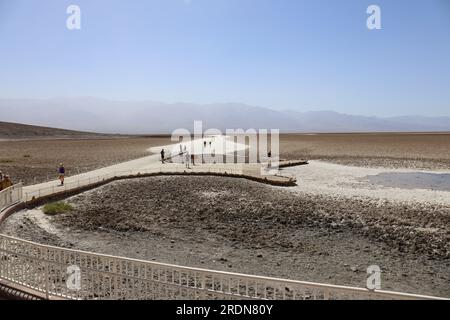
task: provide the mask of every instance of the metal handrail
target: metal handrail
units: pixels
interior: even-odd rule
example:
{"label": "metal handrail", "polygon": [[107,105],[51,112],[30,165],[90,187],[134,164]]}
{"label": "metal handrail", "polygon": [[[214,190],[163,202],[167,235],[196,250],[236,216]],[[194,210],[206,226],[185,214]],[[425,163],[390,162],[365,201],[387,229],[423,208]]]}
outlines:
{"label": "metal handrail", "polygon": [[9,207],[15,204],[20,202],[22,199],[22,190],[23,186],[21,182],[17,184],[13,185],[1,191],[0,192],[0,212]]}
{"label": "metal handrail", "polygon": [[[101,299],[145,299],[151,297],[155,299],[175,298],[180,299],[202,298],[215,299],[229,298],[240,299],[333,299],[349,298],[380,299],[444,299],[436,297],[386,291],[371,291],[367,289],[259,276],[181,266],[94,253],[45,245],[0,234],[0,254],[2,258],[0,266],[0,278],[44,293],[47,297],[56,296],[72,299],[86,299],[94,297]],[[73,292],[66,287],[67,277],[66,267],[78,263],[81,271],[81,287]],[[24,274],[24,269],[33,271]]]}
{"label": "metal handrail", "polygon": [[172,168],[169,170],[163,170],[163,166],[162,167],[139,170],[129,170],[117,171],[83,179],[79,179],[75,181],[67,182],[61,186],[56,185],[48,187],[44,187],[37,190],[25,193],[24,201],[27,202],[41,197],[72,190],[80,187],[84,187],[118,177],[137,176],[142,175],[162,173],[205,173],[225,173],[233,175],[243,175],[243,171],[241,168],[237,169],[233,168],[215,168],[214,166],[204,167],[191,167],[191,169],[181,168]]}

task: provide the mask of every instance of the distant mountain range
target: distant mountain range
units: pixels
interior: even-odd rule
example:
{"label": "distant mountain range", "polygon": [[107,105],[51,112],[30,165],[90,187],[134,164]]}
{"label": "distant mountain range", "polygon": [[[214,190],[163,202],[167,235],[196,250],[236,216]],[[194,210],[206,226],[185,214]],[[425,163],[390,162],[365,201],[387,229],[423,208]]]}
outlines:
{"label": "distant mountain range", "polygon": [[21,123],[83,131],[108,133],[137,134],[169,133],[178,128],[184,128],[192,130],[194,120],[203,120],[203,129],[216,128],[223,131],[227,128],[234,129],[241,128],[245,129],[254,128],[279,129],[283,132],[316,133],[367,132],[406,132],[429,131],[450,131],[450,117],[434,117],[414,116],[392,117],[386,118],[350,115],[329,111],[301,112],[293,111],[278,111],[265,108],[234,103],[223,103],[204,105],[184,103],[169,104],[150,101],[135,101],[129,102],[90,98],[37,99],[0,99],[0,121]]}

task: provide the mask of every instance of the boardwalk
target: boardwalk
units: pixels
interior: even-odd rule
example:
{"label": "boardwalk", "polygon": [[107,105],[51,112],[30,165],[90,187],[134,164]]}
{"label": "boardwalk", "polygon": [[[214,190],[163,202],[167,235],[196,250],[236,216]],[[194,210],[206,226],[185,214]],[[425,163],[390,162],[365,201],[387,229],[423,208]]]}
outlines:
{"label": "boardwalk", "polygon": [[159,159],[159,155],[153,155],[92,171],[72,176],[66,177],[64,186],[60,186],[59,180],[54,180],[47,182],[24,187],[23,192],[24,200],[28,201],[55,194],[72,190],[117,178],[163,174],[198,174],[227,175],[245,178],[269,184],[283,186],[290,186],[295,185],[295,179],[291,177],[279,175],[265,175],[265,170],[264,165],[260,164],[231,163],[217,164],[196,164],[188,169],[184,164],[178,163],[168,163],[162,164]]}

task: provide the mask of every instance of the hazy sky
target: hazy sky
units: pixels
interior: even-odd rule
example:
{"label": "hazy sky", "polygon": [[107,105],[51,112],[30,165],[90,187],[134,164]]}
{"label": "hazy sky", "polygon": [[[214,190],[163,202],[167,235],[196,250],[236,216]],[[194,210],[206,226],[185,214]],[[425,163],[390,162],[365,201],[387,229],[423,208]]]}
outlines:
{"label": "hazy sky", "polygon": [[[154,100],[166,102],[192,102],[196,103],[239,102],[277,109],[312,110],[333,110],[346,113],[385,116],[411,114],[434,115],[450,115],[450,0],[328,0],[189,0],[70,0],[0,0],[0,98],[35,98],[89,96],[126,100]],[[382,30],[369,31],[366,26],[367,8],[372,3],[381,7]],[[66,25],[66,9],[72,3],[81,7],[81,30],[67,30]]]}

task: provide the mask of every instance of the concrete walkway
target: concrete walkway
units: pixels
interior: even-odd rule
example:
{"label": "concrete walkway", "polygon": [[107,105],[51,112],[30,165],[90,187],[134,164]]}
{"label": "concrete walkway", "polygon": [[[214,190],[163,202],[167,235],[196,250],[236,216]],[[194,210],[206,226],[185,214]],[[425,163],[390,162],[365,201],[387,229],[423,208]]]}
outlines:
{"label": "concrete walkway", "polygon": [[236,176],[240,176],[265,183],[277,185],[292,185],[296,182],[290,177],[268,175],[264,175],[264,168],[262,171],[262,164],[227,163],[225,164],[197,164],[186,169],[185,164],[177,163],[168,163],[162,164],[158,154],[149,156],[129,161],[84,173],[66,177],[64,186],[60,186],[60,181],[56,179],[52,181],[24,187],[23,190],[24,201],[29,201],[43,197],[91,185],[115,178],[134,176],[158,174],[213,174],[220,175],[224,174]]}

